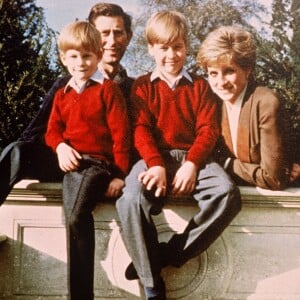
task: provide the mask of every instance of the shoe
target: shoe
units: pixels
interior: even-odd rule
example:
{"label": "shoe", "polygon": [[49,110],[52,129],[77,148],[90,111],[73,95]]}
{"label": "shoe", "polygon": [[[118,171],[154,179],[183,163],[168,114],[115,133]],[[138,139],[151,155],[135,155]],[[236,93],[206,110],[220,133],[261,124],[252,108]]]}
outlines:
{"label": "shoe", "polygon": [[[174,266],[176,265],[172,263],[172,255],[169,254],[171,253],[167,243],[163,242],[159,243],[161,262],[161,267],[164,268],[170,265]],[[131,262],[125,271],[125,276],[127,280],[135,280],[139,279],[139,277],[135,268],[132,262]]]}
{"label": "shoe", "polygon": [[6,241],[7,240],[7,236],[6,235],[0,234],[0,243],[2,243]]}
{"label": "shoe", "polygon": [[135,268],[132,262],[128,265],[128,266],[125,271],[125,276],[127,280],[135,280],[139,279],[139,277]]}
{"label": "shoe", "polygon": [[144,289],[146,297],[147,300],[166,300],[166,290],[164,281],[161,277],[157,284],[156,283],[154,287],[145,287]]}

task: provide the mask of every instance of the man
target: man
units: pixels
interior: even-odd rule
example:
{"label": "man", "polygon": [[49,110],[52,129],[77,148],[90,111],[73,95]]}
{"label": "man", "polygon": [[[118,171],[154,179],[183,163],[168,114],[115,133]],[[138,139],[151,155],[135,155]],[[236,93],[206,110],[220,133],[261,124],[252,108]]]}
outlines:
{"label": "man", "polygon": [[[51,109],[54,95],[56,91],[67,83],[70,77],[65,77],[57,80],[44,98],[42,105],[37,115],[21,135],[20,139],[8,145],[3,151],[0,157],[0,205],[4,202],[14,185],[16,183],[24,178],[34,178],[43,181],[61,181],[63,174],[59,168],[56,155],[44,142],[44,134],[47,128],[47,124]],[[103,57],[99,65],[99,70],[103,73],[105,77],[112,79],[118,83],[123,93],[126,100],[129,98],[129,92],[133,79],[129,77],[120,62],[132,37],[131,22],[131,17],[125,13],[121,7],[115,4],[103,3],[98,3],[92,7],[89,16],[89,21],[97,28],[101,35],[103,51]],[[0,241],[5,239],[5,235]]]}

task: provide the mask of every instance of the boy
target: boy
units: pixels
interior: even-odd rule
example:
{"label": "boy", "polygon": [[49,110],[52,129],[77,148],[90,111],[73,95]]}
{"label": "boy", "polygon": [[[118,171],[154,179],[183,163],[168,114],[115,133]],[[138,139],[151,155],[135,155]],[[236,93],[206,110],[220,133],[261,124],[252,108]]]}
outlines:
{"label": "boy", "polygon": [[[166,299],[165,285],[160,273],[162,268],[168,265],[180,266],[188,260],[206,249],[221,233],[239,211],[241,207],[239,191],[220,166],[209,159],[219,133],[216,117],[216,105],[208,85],[204,79],[190,74],[183,68],[186,57],[188,31],[186,21],[181,14],[173,11],[157,12],[147,21],[146,36],[149,52],[156,62],[156,67],[154,71],[138,78],[133,85],[131,103],[134,113],[134,143],[142,159],[136,163],[126,179],[123,194],[117,201],[117,207],[122,227],[122,236],[132,261],[125,273],[127,279],[140,279],[147,299]],[[182,234],[174,234],[168,243],[159,243],[156,228],[150,214],[160,214],[164,199],[167,194],[192,196],[198,203],[200,210],[191,220]]]}
{"label": "boy", "polygon": [[106,196],[111,197],[119,196],[124,185],[124,177],[128,170],[129,159],[128,155],[130,144],[128,139],[129,133],[129,128],[125,101],[117,84],[110,80],[106,80],[97,68],[102,55],[100,34],[94,26],[87,22],[75,22],[66,26],[62,31],[58,39],[58,46],[61,60],[72,76],[67,85],[56,92],[45,138],[46,142],[57,154],[59,166],[65,174],[63,181],[63,199],[66,218],[68,253],[69,294],[71,299],[86,300],[93,299],[94,263],[94,225],[92,212],[99,198]]}
{"label": "boy", "polygon": [[[33,178],[45,182],[52,182],[61,181],[63,177],[63,173],[60,169],[57,163],[57,157],[49,147],[45,145],[44,137],[46,130],[55,92],[67,83],[70,77],[68,76],[57,80],[43,99],[40,110],[21,135],[19,139],[6,146],[2,152],[0,158],[0,207],[6,199],[11,190],[15,184],[22,179],[27,178]],[[114,80],[119,86],[125,98],[129,99],[129,93],[133,79],[127,75],[126,69],[121,64],[121,60],[131,40],[132,35],[131,22],[131,17],[118,5],[111,3],[103,3],[101,2],[94,5],[91,9],[88,18],[89,22],[97,28],[101,36],[103,54],[100,62],[98,65],[99,70],[103,73],[105,78]],[[5,242],[8,238],[1,233],[0,227],[0,243]],[[136,153],[132,152],[132,159],[134,162]]]}

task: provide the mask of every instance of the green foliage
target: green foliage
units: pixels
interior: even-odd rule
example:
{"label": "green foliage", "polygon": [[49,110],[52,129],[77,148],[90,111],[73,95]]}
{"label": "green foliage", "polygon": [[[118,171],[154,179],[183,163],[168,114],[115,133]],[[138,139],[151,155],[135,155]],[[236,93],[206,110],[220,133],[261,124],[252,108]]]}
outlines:
{"label": "green foliage", "polygon": [[258,47],[257,78],[260,83],[269,86],[278,92],[286,111],[286,115],[287,135],[289,135],[290,150],[291,160],[300,160],[300,151],[299,147],[300,135],[300,59],[299,55],[300,51],[300,4],[298,0],[274,0],[272,7],[272,18],[270,23],[271,37],[267,40],[261,37],[258,38]]}
{"label": "green foliage", "polygon": [[54,32],[48,28],[45,22],[42,8],[37,7],[34,0],[5,0],[0,3],[0,12],[1,16],[0,23],[0,117],[0,149],[12,141],[17,139],[24,128],[34,116],[40,105],[41,99],[54,81],[58,74],[58,69],[51,59],[51,55],[55,55],[54,48]]}

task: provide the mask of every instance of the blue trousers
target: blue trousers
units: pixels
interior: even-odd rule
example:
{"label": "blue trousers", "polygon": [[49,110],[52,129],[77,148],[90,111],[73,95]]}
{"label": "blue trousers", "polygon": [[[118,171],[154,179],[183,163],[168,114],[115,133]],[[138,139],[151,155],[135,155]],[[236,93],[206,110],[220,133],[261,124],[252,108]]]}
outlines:
{"label": "blue trousers", "polygon": [[[183,233],[173,235],[167,244],[170,250],[169,252],[174,259],[173,264],[179,266],[183,264],[191,258],[198,255],[209,247],[229,224],[241,209],[241,200],[239,190],[222,168],[216,162],[209,162],[199,170],[196,186],[192,197],[199,206],[199,211],[193,216]],[[139,160],[134,166],[126,179],[123,194],[117,201],[117,209],[121,223],[121,232],[123,240],[141,281],[144,286],[151,287],[159,280],[161,271],[160,252],[158,237],[156,228],[151,215],[160,213],[163,206],[163,199],[158,199],[154,197],[153,193],[145,190],[143,184],[138,181],[138,175],[143,171],[147,170],[147,166],[143,160]],[[185,159],[186,151],[178,150],[172,150],[166,155],[168,183],[170,183],[176,172]]]}
{"label": "blue trousers", "polygon": [[112,178],[112,174],[110,166],[105,162],[92,158],[84,157],[78,170],[66,173],[63,180],[63,200],[66,219],[67,239],[68,284],[69,298],[72,300],[90,300],[94,299],[93,287],[94,279],[94,252],[95,246],[94,221],[92,213],[96,205],[103,197]]}

